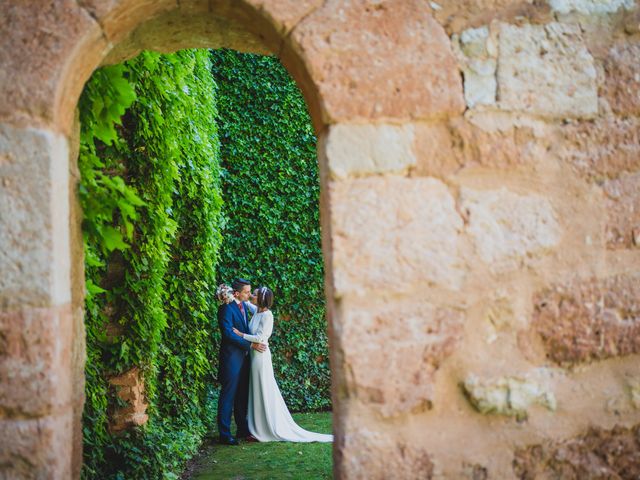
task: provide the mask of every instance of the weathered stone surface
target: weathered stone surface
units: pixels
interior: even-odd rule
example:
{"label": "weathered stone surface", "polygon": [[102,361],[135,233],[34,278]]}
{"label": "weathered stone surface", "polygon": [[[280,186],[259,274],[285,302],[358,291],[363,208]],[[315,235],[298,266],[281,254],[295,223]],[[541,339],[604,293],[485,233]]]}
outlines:
{"label": "weathered stone surface", "polygon": [[463,383],[463,387],[469,401],[480,413],[513,416],[519,419],[527,418],[529,409],[532,405],[537,404],[543,406],[552,411],[556,409],[556,401],[553,392],[543,385],[525,377],[503,377],[488,379],[480,379],[474,375],[469,375]]}
{"label": "weathered stone surface", "polygon": [[556,478],[566,480],[576,480],[635,479],[640,477],[640,426],[629,428],[617,426],[610,430],[592,428],[582,435],[565,441],[557,442],[547,442],[516,450],[513,463],[514,474],[521,480],[533,480],[541,478]]}
{"label": "weathered stone surface", "polygon": [[616,179],[606,181],[603,186],[606,196],[607,216],[606,235],[607,247],[612,249],[619,248],[632,248],[640,246],[640,173],[622,175]]}
{"label": "weathered stone surface", "polygon": [[493,40],[489,37],[490,33],[487,25],[479,28],[465,30],[459,35],[454,35],[452,39],[464,76],[464,93],[466,104],[470,108],[480,105],[494,105],[496,101],[497,83],[496,78],[497,58],[497,50]]}
{"label": "weathered stone surface", "polygon": [[525,112],[549,118],[592,118],[598,113],[598,100],[594,60],[583,43],[578,26],[556,23],[551,23],[544,26],[531,25],[515,26],[501,23],[499,38],[499,56],[497,73],[500,106],[507,110]]}
{"label": "weathered stone surface", "polygon": [[432,478],[434,466],[428,452],[421,447],[418,442],[408,442],[392,438],[387,434],[374,431],[363,426],[349,430],[344,439],[338,446],[336,454],[336,462],[343,478],[369,480],[383,480],[394,478],[412,480],[428,480]]}
{"label": "weathered stone surface", "polygon": [[372,3],[365,0],[356,0],[346,3],[339,0],[328,0],[322,7],[303,19],[294,29],[291,35],[294,50],[304,59],[311,77],[318,87],[322,100],[323,118],[328,123],[375,119],[421,119],[460,113],[464,108],[460,78],[448,39],[441,27],[433,20],[423,2],[416,0],[391,0]]}
{"label": "weathered stone surface", "polygon": [[614,178],[624,172],[638,171],[638,158],[640,158],[640,121],[634,118],[622,119],[613,118],[611,119],[599,119],[593,122],[582,122],[569,124],[561,128],[559,132],[559,139],[553,143],[553,150],[564,161],[571,165],[573,169],[589,180],[600,181],[606,178]]}
{"label": "weathered stone surface", "polygon": [[110,420],[109,428],[113,432],[117,432],[122,431],[133,426],[139,426],[145,424],[148,420],[148,415],[145,413],[148,406],[144,393],[144,381],[141,371],[135,367],[118,376],[109,379],[109,383],[116,388],[116,393],[120,400],[126,403],[127,406],[119,408],[112,413]]}
{"label": "weathered stone surface", "polygon": [[[443,361],[452,353],[462,336],[464,317],[462,312],[447,308],[438,308],[423,302],[396,302],[369,308],[352,308],[347,310],[342,321],[344,338],[358,338],[358,342],[346,342],[343,353],[345,366],[348,372],[347,385],[349,392],[371,406],[382,415],[387,417],[430,409],[433,401],[434,375]],[[380,348],[378,341],[382,338],[394,348]]]}
{"label": "weathered stone surface", "polygon": [[536,195],[518,195],[506,189],[481,191],[463,188],[461,192],[462,207],[468,212],[469,218],[467,230],[474,240],[477,251],[483,260],[497,267],[507,262],[516,262],[523,257],[543,252],[547,249],[554,247],[560,240],[562,232],[555,216],[554,210],[547,198]]}
{"label": "weathered stone surface", "polygon": [[53,308],[25,308],[9,311],[0,311],[0,386],[0,417],[46,415],[70,406],[72,400],[71,357],[68,345],[72,332],[72,322],[71,313],[68,307],[57,307]]}
{"label": "weathered stone surface", "polygon": [[13,419],[4,418],[0,419],[0,479],[71,479],[71,413],[64,413],[56,415],[32,419]]}
{"label": "weathered stone surface", "polygon": [[172,10],[177,8],[179,2],[175,0],[78,0],[78,4],[87,10],[93,18],[99,22],[105,34],[111,43],[116,44],[133,31],[140,24],[151,19],[158,14]]}
{"label": "weathered stone surface", "polygon": [[618,44],[611,48],[607,57],[604,62],[605,74],[605,81],[601,93],[608,101],[613,111],[617,114],[626,116],[640,114],[640,66],[638,62],[640,55],[640,42]]}
{"label": "weathered stone surface", "polygon": [[[29,2],[18,0],[7,0],[0,3],[0,36],[3,40],[3,47],[0,51],[0,97],[4,99],[0,106],[0,119],[22,125],[42,124],[52,120],[56,123],[71,123],[75,106],[83,84],[99,60],[95,58],[95,52],[104,52],[107,46],[98,23],[73,0],[48,1],[36,0]],[[74,98],[63,98],[69,92],[74,94]],[[73,81],[74,77],[79,77],[79,82]],[[82,56],[80,64],[75,62]]]}
{"label": "weathered stone surface", "polygon": [[463,222],[456,210],[453,197],[443,182],[430,178],[410,179],[401,177],[372,177],[331,183],[332,233],[334,286],[338,297],[365,289],[375,290],[388,290],[390,280],[398,291],[421,284],[434,283],[454,290],[459,288],[462,276],[459,254],[458,238]]}
{"label": "weathered stone surface", "polygon": [[629,9],[634,7],[634,0],[549,0],[549,4],[554,11],[565,14],[572,12],[576,12],[588,15],[593,14],[602,14],[613,13],[622,8]]}
{"label": "weathered stone surface", "polygon": [[414,126],[416,166],[411,173],[420,176],[444,176],[454,173],[464,167],[482,166],[503,169],[512,168],[519,165],[534,165],[539,162],[540,156],[546,154],[547,138],[534,135],[532,128],[525,126],[514,126],[501,130],[485,131],[461,116],[445,123],[433,124],[418,123]]}
{"label": "weathered stone surface", "polygon": [[287,35],[296,24],[303,18],[318,8],[324,3],[323,0],[246,0],[250,4],[266,17],[275,28],[283,35]]}
{"label": "weathered stone surface", "polygon": [[412,125],[397,126],[391,125],[358,125],[338,124],[330,127],[326,140],[325,152],[332,177],[337,178],[378,173],[401,173],[416,162],[412,149],[414,134]]}
{"label": "weathered stone surface", "polygon": [[576,280],[556,285],[535,294],[533,298],[534,310],[532,321],[532,330],[540,335],[548,358],[559,364],[574,364],[640,352],[640,275],[618,275],[600,279]]}
{"label": "weathered stone surface", "polygon": [[0,241],[0,306],[28,304],[35,305],[48,305],[65,304],[70,301],[69,189],[68,168],[69,155],[66,141],[63,137],[44,131],[14,128],[0,125],[0,220],[3,226]]}
{"label": "weathered stone surface", "polygon": [[538,24],[552,22],[551,10],[546,0],[439,0],[430,2],[436,19],[443,25],[449,34],[459,33],[463,30],[490,24],[495,19],[509,23],[527,23]]}

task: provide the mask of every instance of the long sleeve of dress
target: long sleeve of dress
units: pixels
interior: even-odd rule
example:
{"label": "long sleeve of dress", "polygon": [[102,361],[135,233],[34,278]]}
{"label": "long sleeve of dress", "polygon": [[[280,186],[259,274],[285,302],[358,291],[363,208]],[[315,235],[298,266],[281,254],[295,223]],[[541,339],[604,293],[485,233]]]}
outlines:
{"label": "long sleeve of dress", "polygon": [[269,310],[264,313],[257,330],[254,335],[244,334],[243,338],[248,341],[254,343],[261,343],[266,344],[271,335],[273,331],[273,313]]}

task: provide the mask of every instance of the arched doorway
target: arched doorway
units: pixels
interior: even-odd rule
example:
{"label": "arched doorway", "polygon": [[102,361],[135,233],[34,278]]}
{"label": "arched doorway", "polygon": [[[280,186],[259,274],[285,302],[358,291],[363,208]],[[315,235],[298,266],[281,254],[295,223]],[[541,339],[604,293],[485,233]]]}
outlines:
{"label": "arched doorway", "polygon": [[[117,1],[106,3],[88,0],[24,5],[17,1],[3,5],[10,44],[3,51],[2,93],[11,100],[1,107],[3,162],[12,179],[3,193],[6,211],[16,222],[3,215],[3,272],[8,272],[0,286],[8,352],[16,362],[6,364],[9,392],[3,402],[2,437],[21,439],[5,449],[7,472],[65,478],[78,473],[83,383],[82,280],[79,219],[73,191],[77,142],[72,128],[74,111],[82,86],[97,65],[122,61],[143,49],[171,51],[189,47],[230,47],[241,51],[276,52],[304,93],[319,139],[321,183],[321,214],[336,427],[335,466],[337,476],[357,475],[371,456],[396,458],[407,442],[367,435],[368,427],[379,430],[375,412],[383,405],[383,415],[412,411],[413,403],[424,404],[422,391],[409,403],[392,401],[393,394],[413,389],[411,383],[394,384],[383,368],[398,363],[394,349],[384,350],[387,361],[371,377],[361,361],[386,343],[385,331],[369,331],[361,349],[350,338],[360,321],[362,299],[371,293],[389,290],[378,283],[380,267],[395,261],[383,250],[375,251],[349,229],[372,213],[358,208],[362,199],[353,197],[373,190],[381,198],[387,185],[376,180],[352,185],[349,179],[405,172],[415,160],[404,155],[414,133],[402,123],[459,114],[463,108],[460,80],[445,33],[420,1],[405,1],[387,5],[309,1]],[[362,154],[371,144],[389,154],[370,163]],[[424,281],[421,272],[400,269],[404,282]],[[388,42],[369,42],[372,34],[382,29]],[[422,466],[426,457],[419,448],[412,458]],[[362,444],[370,448],[369,457],[359,457]],[[405,181],[393,178],[391,188],[402,188]]]}

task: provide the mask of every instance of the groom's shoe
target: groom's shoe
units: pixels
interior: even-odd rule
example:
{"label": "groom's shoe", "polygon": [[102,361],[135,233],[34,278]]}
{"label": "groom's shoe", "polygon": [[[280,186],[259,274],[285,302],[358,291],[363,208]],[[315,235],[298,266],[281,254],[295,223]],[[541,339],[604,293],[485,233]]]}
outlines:
{"label": "groom's shoe", "polygon": [[238,440],[232,437],[227,437],[229,438],[220,438],[220,443],[224,445],[238,446],[239,444]]}
{"label": "groom's shoe", "polygon": [[249,442],[259,442],[259,440],[257,438],[250,434],[248,434],[244,439],[244,441]]}

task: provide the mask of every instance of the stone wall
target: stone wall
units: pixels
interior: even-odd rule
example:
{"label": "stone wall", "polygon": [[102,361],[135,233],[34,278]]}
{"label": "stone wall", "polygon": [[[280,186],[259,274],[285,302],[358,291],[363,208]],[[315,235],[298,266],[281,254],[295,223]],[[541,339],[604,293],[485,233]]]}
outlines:
{"label": "stone wall", "polygon": [[321,201],[335,418],[335,472],[337,478],[636,478],[640,472],[636,438],[640,422],[640,117],[640,11],[634,0],[367,0],[191,0],[151,2],[143,0],[24,2],[9,0],[0,6],[0,31],[5,42],[0,53],[0,90],[6,100],[0,110],[0,478],[66,478],[77,473],[78,406],[81,402],[82,330],[76,310],[80,280],[76,207],[68,200],[75,180],[73,112],[82,86],[97,64],[125,59],[144,48],[227,47],[278,54],[304,92],[318,133],[322,189]]}

